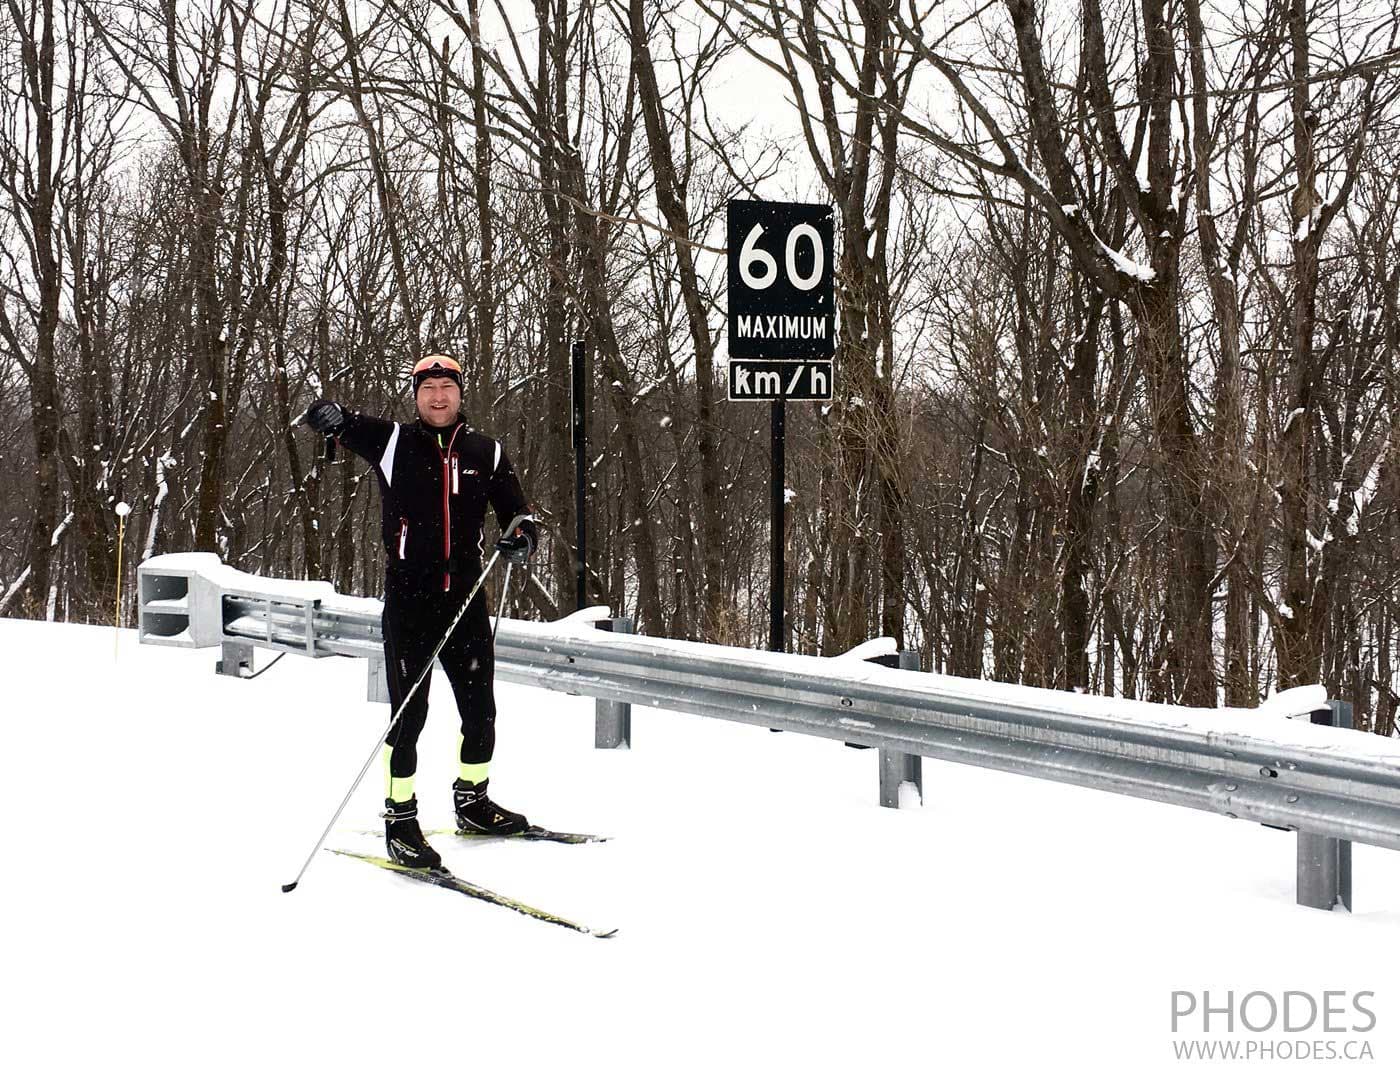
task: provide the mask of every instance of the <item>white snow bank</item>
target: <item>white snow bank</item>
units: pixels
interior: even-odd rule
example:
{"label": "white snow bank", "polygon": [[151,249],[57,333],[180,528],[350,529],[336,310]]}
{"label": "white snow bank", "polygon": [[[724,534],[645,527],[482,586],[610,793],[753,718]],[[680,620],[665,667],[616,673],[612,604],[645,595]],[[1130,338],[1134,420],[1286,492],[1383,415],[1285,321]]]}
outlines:
{"label": "white snow bank", "polygon": [[[922,808],[880,809],[874,756],[834,742],[635,707],[630,753],[593,749],[593,701],[498,682],[493,796],[544,825],[602,832],[614,841],[586,847],[438,840],[458,875],[593,924],[621,926],[617,939],[593,940],[322,852],[295,893],[281,894],[388,720],[387,706],[365,703],[363,662],[290,656],[256,681],[215,676],[210,652],[137,646],[132,630],[114,663],[111,628],[0,620],[0,680],[11,773],[0,797],[14,828],[4,922],[6,1053],[10,1073],[27,1076],[139,1074],[147,1079],[304,1075],[379,1076],[402,1073],[407,1033],[421,1069],[527,1079],[560,1076],[847,1079],[880,1074],[1023,1075],[1067,1059],[1083,1078],[1196,1074],[1173,1058],[1172,992],[1282,992],[1373,991],[1378,1023],[1370,1033],[1278,1033],[1288,1040],[1367,1038],[1376,1060],[1291,1070],[1359,1079],[1390,1074],[1400,1053],[1400,852],[1354,847],[1356,914],[1323,913],[1294,905],[1295,836],[1204,813],[1004,773],[925,760]],[[449,824],[458,732],[450,686],[435,678],[419,752],[418,797],[427,828]],[[374,773],[356,793],[327,845],[374,851],[383,792]]]}
{"label": "white snow bank", "polygon": [[898,650],[898,645],[894,637],[878,637],[858,645],[832,659],[867,661],[895,654]]}

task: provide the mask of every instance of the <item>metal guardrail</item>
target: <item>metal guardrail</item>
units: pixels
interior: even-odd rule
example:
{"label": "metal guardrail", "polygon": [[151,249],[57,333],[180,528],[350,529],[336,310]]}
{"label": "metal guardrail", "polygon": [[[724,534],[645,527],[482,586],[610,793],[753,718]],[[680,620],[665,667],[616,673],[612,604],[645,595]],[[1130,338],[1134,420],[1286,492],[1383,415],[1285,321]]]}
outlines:
{"label": "metal guardrail", "polygon": [[[1400,850],[1400,751],[1361,733],[1309,731],[1308,725],[1268,716],[1249,728],[1107,715],[1084,695],[1028,690],[1020,701],[988,699],[970,682],[866,664],[630,636],[630,623],[597,608],[552,624],[502,620],[496,642],[496,672],[502,679],[598,700],[595,745],[606,748],[629,744],[631,703],[841,740],[880,749],[881,804],[898,806],[901,785],[922,794],[918,764],[923,756],[991,768],[1202,810],[1298,832],[1298,902],[1312,907],[1350,906],[1350,841]],[[151,559],[140,567],[141,642],[222,647],[221,673],[250,672],[254,646],[314,656],[362,656],[368,658],[370,698],[387,700],[376,602],[336,595],[324,582],[273,582],[232,571],[211,555],[178,555]],[[1304,718],[1331,726],[1350,726],[1350,706],[1330,701]],[[1163,716],[1180,717],[1182,710],[1162,709]]]}

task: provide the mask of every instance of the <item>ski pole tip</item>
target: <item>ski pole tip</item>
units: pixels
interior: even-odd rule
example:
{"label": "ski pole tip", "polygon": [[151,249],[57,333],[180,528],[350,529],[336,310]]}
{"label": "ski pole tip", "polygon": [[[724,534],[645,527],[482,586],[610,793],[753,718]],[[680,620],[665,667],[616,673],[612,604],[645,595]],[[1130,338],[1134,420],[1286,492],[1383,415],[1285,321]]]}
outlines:
{"label": "ski pole tip", "polygon": [[281,890],[284,894],[290,892],[296,888],[298,882],[295,881],[291,883],[282,885]]}

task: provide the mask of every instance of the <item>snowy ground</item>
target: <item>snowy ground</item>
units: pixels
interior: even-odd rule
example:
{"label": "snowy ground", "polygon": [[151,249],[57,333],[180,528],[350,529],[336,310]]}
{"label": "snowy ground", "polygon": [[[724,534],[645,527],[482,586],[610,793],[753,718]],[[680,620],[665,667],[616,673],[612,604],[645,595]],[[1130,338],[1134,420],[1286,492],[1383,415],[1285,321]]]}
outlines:
{"label": "snowy ground", "polygon": [[[287,659],[252,683],[214,676],[215,652],[137,646],[134,633],[92,628],[0,620],[0,681],[7,749],[7,815],[19,848],[7,871],[2,1003],[6,1073],[13,1075],[273,1076],[434,1074],[516,1076],[1186,1075],[1396,1075],[1400,1060],[1400,852],[1355,848],[1356,913],[1345,916],[1293,905],[1294,837],[1246,823],[997,773],[925,761],[925,806],[908,812],[878,808],[875,754],[795,735],[635,708],[631,751],[592,750],[592,701],[498,683],[499,729],[492,793],[546,826],[609,833],[614,842],[590,847],[440,841],[445,860],[460,876],[596,925],[621,927],[615,940],[589,939],[334,855],[320,854],[295,894],[281,894],[387,720],[386,707],[366,704],[363,661]],[[1188,1063],[1173,1059],[1172,992],[1307,994],[1371,992],[1372,1031],[1236,1034],[1227,1040],[1327,1042],[1373,1059]],[[455,735],[450,693],[439,678],[420,752],[419,796],[429,825],[448,824]],[[331,841],[372,851],[382,795],[376,766]]]}

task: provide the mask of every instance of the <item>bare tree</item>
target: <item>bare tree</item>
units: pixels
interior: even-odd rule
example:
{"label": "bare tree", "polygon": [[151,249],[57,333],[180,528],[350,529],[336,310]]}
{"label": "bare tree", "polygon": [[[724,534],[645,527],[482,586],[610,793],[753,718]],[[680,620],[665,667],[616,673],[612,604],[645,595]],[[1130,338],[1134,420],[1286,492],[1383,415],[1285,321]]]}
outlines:
{"label": "bare tree", "polygon": [[[696,446],[700,493],[698,510],[704,596],[700,632],[710,639],[715,636],[722,603],[722,545],[718,483],[720,473],[714,416],[714,344],[695,262],[687,186],[691,162],[687,153],[678,169],[663,100],[649,44],[656,20],[648,20],[641,0],[628,0],[625,21],[648,143],[656,199],[675,247],[679,283],[695,358]],[[684,130],[693,125],[693,104],[701,83],[721,55],[715,32],[701,44],[681,89],[684,106],[679,122]]]}
{"label": "bare tree", "polygon": [[[28,264],[13,268],[5,302],[0,303],[0,333],[27,377],[36,469],[33,505],[26,546],[26,567],[19,581],[0,600],[1,615],[21,593],[30,597],[27,608],[36,614],[47,601],[51,583],[51,560],[60,508],[58,446],[61,415],[55,362],[60,300],[63,287],[63,250],[56,217],[63,174],[66,170],[71,127],[63,122],[64,103],[56,99],[58,25],[53,0],[39,0],[22,6],[20,0],[6,0],[19,50],[18,94],[6,94],[2,169],[7,211],[15,218]],[[25,317],[33,323],[32,353],[9,311],[10,299],[18,300]],[[32,291],[21,287],[32,281]]]}

